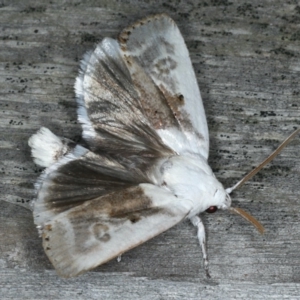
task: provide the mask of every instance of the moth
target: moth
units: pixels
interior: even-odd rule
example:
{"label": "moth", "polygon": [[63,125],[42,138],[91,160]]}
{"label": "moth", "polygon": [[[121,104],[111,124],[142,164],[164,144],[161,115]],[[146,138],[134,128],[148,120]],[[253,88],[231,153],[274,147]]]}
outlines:
{"label": "moth", "polygon": [[207,162],[209,150],[209,134],[204,110],[196,78],[185,42],[178,28],[172,19],[163,13],[145,18],[124,29],[117,40],[106,38],[91,52],[86,53],[81,63],[80,73],[75,84],[76,97],[78,106],[78,119],[82,126],[85,146],[77,145],[72,141],[55,135],[48,129],[43,127],[28,140],[35,163],[46,168],[36,183],[37,195],[33,208],[34,221],[42,238],[45,252],[60,276],[65,277],[76,276],[100,265],[139,245],[170,228],[185,219],[189,219],[198,230],[197,234],[203,255],[204,266],[208,276],[208,262],[205,244],[205,228],[198,214],[206,211],[213,212],[219,209],[233,210],[252,223],[263,233],[263,227],[256,219],[241,209],[231,207],[230,192],[251,177],[276,155],[299,131],[295,132],[265,161],[232,188],[225,189],[216,178]]}

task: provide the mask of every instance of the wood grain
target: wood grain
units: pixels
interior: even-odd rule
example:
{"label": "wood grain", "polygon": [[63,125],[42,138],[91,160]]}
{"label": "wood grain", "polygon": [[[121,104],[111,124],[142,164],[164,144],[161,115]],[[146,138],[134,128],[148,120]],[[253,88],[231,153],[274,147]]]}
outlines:
{"label": "wood grain", "polygon": [[210,131],[210,164],[225,188],[232,185],[267,156],[299,125],[300,117],[299,86],[300,64],[300,7],[297,1],[245,1],[223,0],[191,1],[119,1],[115,0],[83,1],[13,1],[3,0],[0,4],[1,39],[0,48],[0,192],[0,247],[0,293],[2,299],[260,299],[300,299],[300,219],[299,180],[300,170],[299,137],[294,140],[273,162],[232,195],[233,205],[243,208],[255,216],[267,229],[262,237],[240,217],[224,212],[203,216],[208,236],[208,251],[212,280],[206,280],[195,230],[187,221],[122,256],[122,262],[112,261],[78,278],[67,280],[58,278],[44,253],[29,210],[15,203],[28,207],[34,195],[34,183],[41,171],[31,160],[27,139],[43,125],[57,134],[80,142],[81,129],[77,121],[73,87],[81,57],[105,36],[114,37],[126,26],[140,18],[150,14],[165,12],[176,21],[186,41],[197,76],[203,99]]}

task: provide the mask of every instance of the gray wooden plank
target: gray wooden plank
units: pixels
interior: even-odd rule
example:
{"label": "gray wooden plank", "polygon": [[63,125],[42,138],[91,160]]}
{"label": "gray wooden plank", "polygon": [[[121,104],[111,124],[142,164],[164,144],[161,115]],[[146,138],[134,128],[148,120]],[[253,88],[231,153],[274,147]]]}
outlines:
{"label": "gray wooden plank", "polygon": [[276,160],[259,173],[253,180],[233,193],[233,204],[248,211],[260,220],[266,229],[266,234],[261,236],[240,218],[225,212],[203,216],[208,236],[208,250],[212,279],[207,281],[202,268],[200,251],[193,226],[185,222],[124,255],[121,263],[112,261],[79,278],[68,280],[58,278],[44,253],[29,210],[13,204],[22,204],[27,207],[34,196],[33,184],[41,171],[31,160],[27,140],[40,126],[47,126],[56,134],[80,141],[81,128],[77,123],[73,87],[81,56],[105,36],[116,37],[120,30],[139,18],[150,14],[164,12],[174,18],[185,38],[196,72],[206,111],[211,137],[210,163],[217,176],[226,187],[233,184],[275,149],[277,145],[299,125],[300,107],[299,99],[300,7],[296,1],[235,1],[221,0],[199,1],[91,1],[5,1],[0,6],[1,39],[0,48],[0,187],[1,191],[0,228],[0,291],[2,299],[63,299],[130,298],[153,299],[245,298],[262,299],[267,297],[296,299],[300,293],[300,256],[299,175],[300,171],[299,138],[295,139]]}
{"label": "gray wooden plank", "polygon": [[[130,273],[116,273],[104,274],[100,272],[83,275],[83,277],[69,280],[58,279],[52,272],[45,272],[41,274],[32,273],[27,270],[9,270],[5,275],[4,281],[5,287],[0,290],[5,292],[6,298],[21,299],[129,299],[196,299],[287,299],[299,299],[299,284],[295,283],[287,283],[261,284],[253,285],[253,283],[247,282],[226,281],[215,285],[199,282],[195,283],[183,281],[157,280],[150,280],[144,277],[137,277]],[[19,279],[19,284],[14,283]]]}

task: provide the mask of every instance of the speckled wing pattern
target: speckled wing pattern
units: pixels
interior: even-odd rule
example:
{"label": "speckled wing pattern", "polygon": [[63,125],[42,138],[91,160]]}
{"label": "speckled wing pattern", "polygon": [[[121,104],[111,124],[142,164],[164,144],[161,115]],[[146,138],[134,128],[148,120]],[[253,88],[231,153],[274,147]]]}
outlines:
{"label": "speckled wing pattern", "polygon": [[76,81],[75,87],[78,105],[78,118],[83,128],[83,137],[87,144],[86,148],[78,146],[45,170],[37,184],[38,193],[34,208],[34,218],[42,236],[44,249],[59,274],[65,277],[75,276],[99,265],[146,241],[173,226],[185,218],[191,209],[190,205],[163,187],[156,186],[151,175],[151,168],[159,161],[171,156],[190,152],[199,153],[206,159],[208,155],[208,135],[205,116],[195,76],[184,41],[175,23],[167,15],[157,15],[145,19],[122,31],[118,42],[108,37],[98,44],[94,52],[87,53],[82,61],[80,74]]}

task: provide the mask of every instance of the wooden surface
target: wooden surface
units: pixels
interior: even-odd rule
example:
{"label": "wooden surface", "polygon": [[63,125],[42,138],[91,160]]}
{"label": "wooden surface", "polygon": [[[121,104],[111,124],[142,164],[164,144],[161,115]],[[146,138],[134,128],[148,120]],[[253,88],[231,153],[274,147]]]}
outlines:
{"label": "wooden surface", "polygon": [[258,218],[267,230],[264,236],[259,235],[255,229],[238,216],[223,212],[203,216],[208,238],[208,250],[212,279],[205,278],[195,230],[188,222],[184,222],[141,246],[123,255],[121,262],[112,261],[78,278],[66,280],[57,277],[43,250],[29,210],[13,204],[22,202],[27,208],[34,195],[34,183],[41,171],[31,160],[27,139],[43,125],[59,135],[80,141],[81,129],[77,123],[73,86],[81,57],[105,36],[116,37],[120,30],[134,21],[149,14],[164,12],[174,18],[182,32],[188,46],[204,101],[211,139],[210,164],[225,187],[231,186],[255,165],[260,162],[299,125],[300,117],[300,25],[300,6],[297,1],[261,0],[243,1],[223,0],[189,1],[105,1],[45,1],[3,0],[0,4],[1,40],[0,47],[0,140],[0,186],[1,190],[0,213],[0,299],[7,299],[275,299],[300,299],[300,222],[299,177],[300,169],[299,136],[275,160],[251,181],[232,194],[233,205],[243,208]]}

